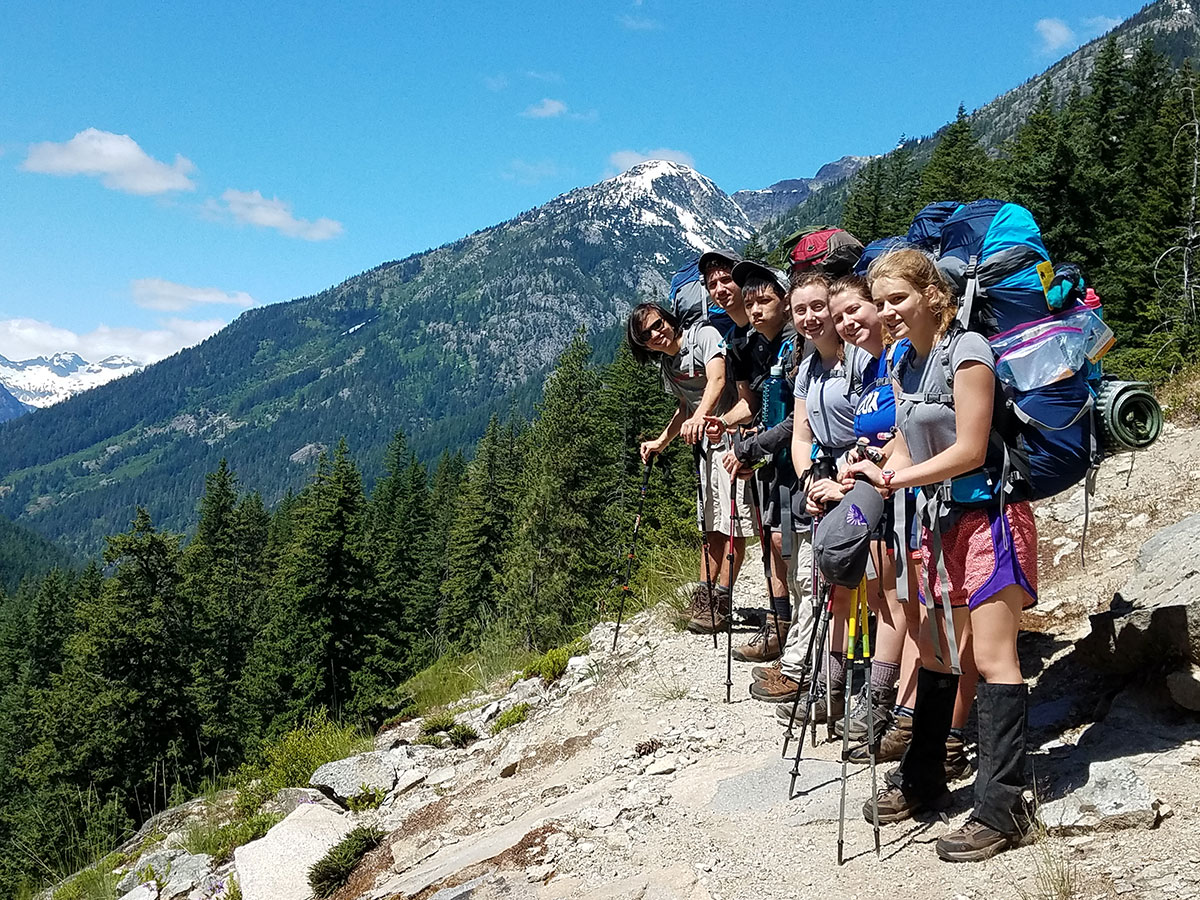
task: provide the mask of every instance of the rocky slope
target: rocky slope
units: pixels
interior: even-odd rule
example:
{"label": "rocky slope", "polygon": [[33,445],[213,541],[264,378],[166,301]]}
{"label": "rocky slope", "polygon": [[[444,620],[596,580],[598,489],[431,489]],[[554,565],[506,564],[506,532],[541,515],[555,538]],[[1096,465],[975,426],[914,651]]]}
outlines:
{"label": "rocky slope", "polygon": [[[1189,635],[1193,663],[1200,657],[1200,601],[1187,586],[1200,568],[1200,479],[1178,474],[1200,471],[1198,433],[1172,427],[1128,472],[1128,456],[1106,463],[1090,522],[1086,571],[1078,563],[1083,498],[1071,495],[1040,506],[1042,602],[1026,620],[1020,651],[1030,690],[1030,761],[1045,834],[985,865],[939,863],[931,846],[943,829],[959,825],[970,802],[970,781],[954,785],[956,803],[947,825],[935,818],[884,828],[881,856],[875,859],[871,830],[858,811],[869,790],[869,770],[851,765],[847,801],[845,866],[835,865],[840,785],[839,743],[805,744],[796,793],[789,796],[789,762],[780,759],[780,730],[771,707],[745,697],[748,667],[735,663],[735,702],[725,704],[725,649],[675,629],[669,605],[633,617],[612,653],[612,624],[597,625],[588,652],[572,659],[564,676],[549,686],[534,678],[465,699],[457,716],[484,735],[502,710],[524,702],[532,707],[528,720],[456,751],[414,744],[419,722],[380,733],[375,751],[318,769],[309,791],[286,791],[269,806],[288,817],[220,870],[171,846],[190,819],[227,815],[227,807],[197,801],[146,825],[145,835],[174,833],[139,845],[142,859],[154,852],[174,854],[172,872],[209,872],[180,894],[143,887],[138,900],[225,895],[213,885],[239,877],[246,900],[301,899],[300,874],[355,823],[370,823],[387,833],[382,846],[367,855],[337,900],[405,898],[689,898],[949,897],[988,900],[998,897],[1183,898],[1200,896],[1200,814],[1193,774],[1200,761],[1199,670],[1162,654],[1164,634]],[[1183,668],[1164,681],[1164,664],[1125,676],[1095,653],[1097,641],[1127,646],[1140,634],[1159,650],[1158,661]],[[761,606],[766,599],[755,566],[748,564],[738,588],[739,606]],[[365,784],[385,797],[378,809],[351,814],[342,804]]]}
{"label": "rocky slope", "polygon": [[759,229],[769,221],[781,217],[801,203],[805,202],[814,192],[851,176],[864,166],[873,157],[848,155],[822,166],[814,177],[783,180],[759,190],[739,190],[729,196],[742,209],[750,223],[755,229]]}

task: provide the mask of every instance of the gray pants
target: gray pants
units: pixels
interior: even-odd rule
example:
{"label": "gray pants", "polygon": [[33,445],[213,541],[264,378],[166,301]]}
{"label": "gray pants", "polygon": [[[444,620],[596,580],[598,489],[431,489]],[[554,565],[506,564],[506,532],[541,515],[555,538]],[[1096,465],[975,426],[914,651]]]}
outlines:
{"label": "gray pants", "polygon": [[804,655],[807,649],[815,623],[812,605],[812,531],[808,530],[795,535],[795,545],[788,573],[788,586],[792,598],[793,622],[788,632],[781,660],[781,673],[799,682],[806,661]]}

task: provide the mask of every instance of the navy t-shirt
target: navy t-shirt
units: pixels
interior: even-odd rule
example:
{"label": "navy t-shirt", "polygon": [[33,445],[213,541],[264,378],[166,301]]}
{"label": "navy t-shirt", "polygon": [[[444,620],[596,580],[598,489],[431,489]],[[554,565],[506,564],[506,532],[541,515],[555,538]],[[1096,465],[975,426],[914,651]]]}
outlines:
{"label": "navy t-shirt", "polygon": [[904,339],[885,349],[882,357],[870,361],[863,373],[863,395],[855,411],[854,430],[857,438],[867,438],[872,446],[883,446],[889,438],[879,436],[891,432],[895,424],[895,408],[894,393],[887,360],[899,360],[908,349],[910,343]]}

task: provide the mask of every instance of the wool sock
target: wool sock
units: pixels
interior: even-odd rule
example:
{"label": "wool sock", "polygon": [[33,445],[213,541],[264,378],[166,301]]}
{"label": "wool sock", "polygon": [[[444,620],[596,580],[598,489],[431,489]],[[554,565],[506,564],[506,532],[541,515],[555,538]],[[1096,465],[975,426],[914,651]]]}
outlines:
{"label": "wool sock", "polygon": [[952,727],[950,730],[950,736],[955,738],[960,741],[964,741],[963,728],[959,727]]}
{"label": "wool sock", "polygon": [[899,717],[903,716],[911,719],[913,717],[914,711],[912,707],[904,706],[897,704],[893,710],[893,714],[895,717]]}
{"label": "wool sock", "polygon": [[834,690],[844,690],[846,679],[845,654],[844,652],[833,651],[828,655],[828,679],[826,683]]}
{"label": "wool sock", "polygon": [[899,664],[874,661],[871,664],[871,684],[874,691],[890,690],[895,687],[899,674]]}

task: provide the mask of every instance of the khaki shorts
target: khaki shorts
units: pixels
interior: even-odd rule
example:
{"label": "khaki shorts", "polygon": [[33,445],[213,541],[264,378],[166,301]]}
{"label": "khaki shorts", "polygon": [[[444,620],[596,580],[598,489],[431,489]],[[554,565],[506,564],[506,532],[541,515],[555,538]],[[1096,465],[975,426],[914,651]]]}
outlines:
{"label": "khaki shorts", "polygon": [[721,464],[727,453],[733,452],[727,437],[721,443],[714,445],[706,441],[706,458],[701,468],[703,480],[703,503],[698,502],[697,523],[704,532],[744,537],[754,534],[753,511],[750,504],[748,482],[744,479],[735,479],[732,488],[736,497],[737,520],[732,523],[732,533],[730,519],[731,495],[731,477]]}

